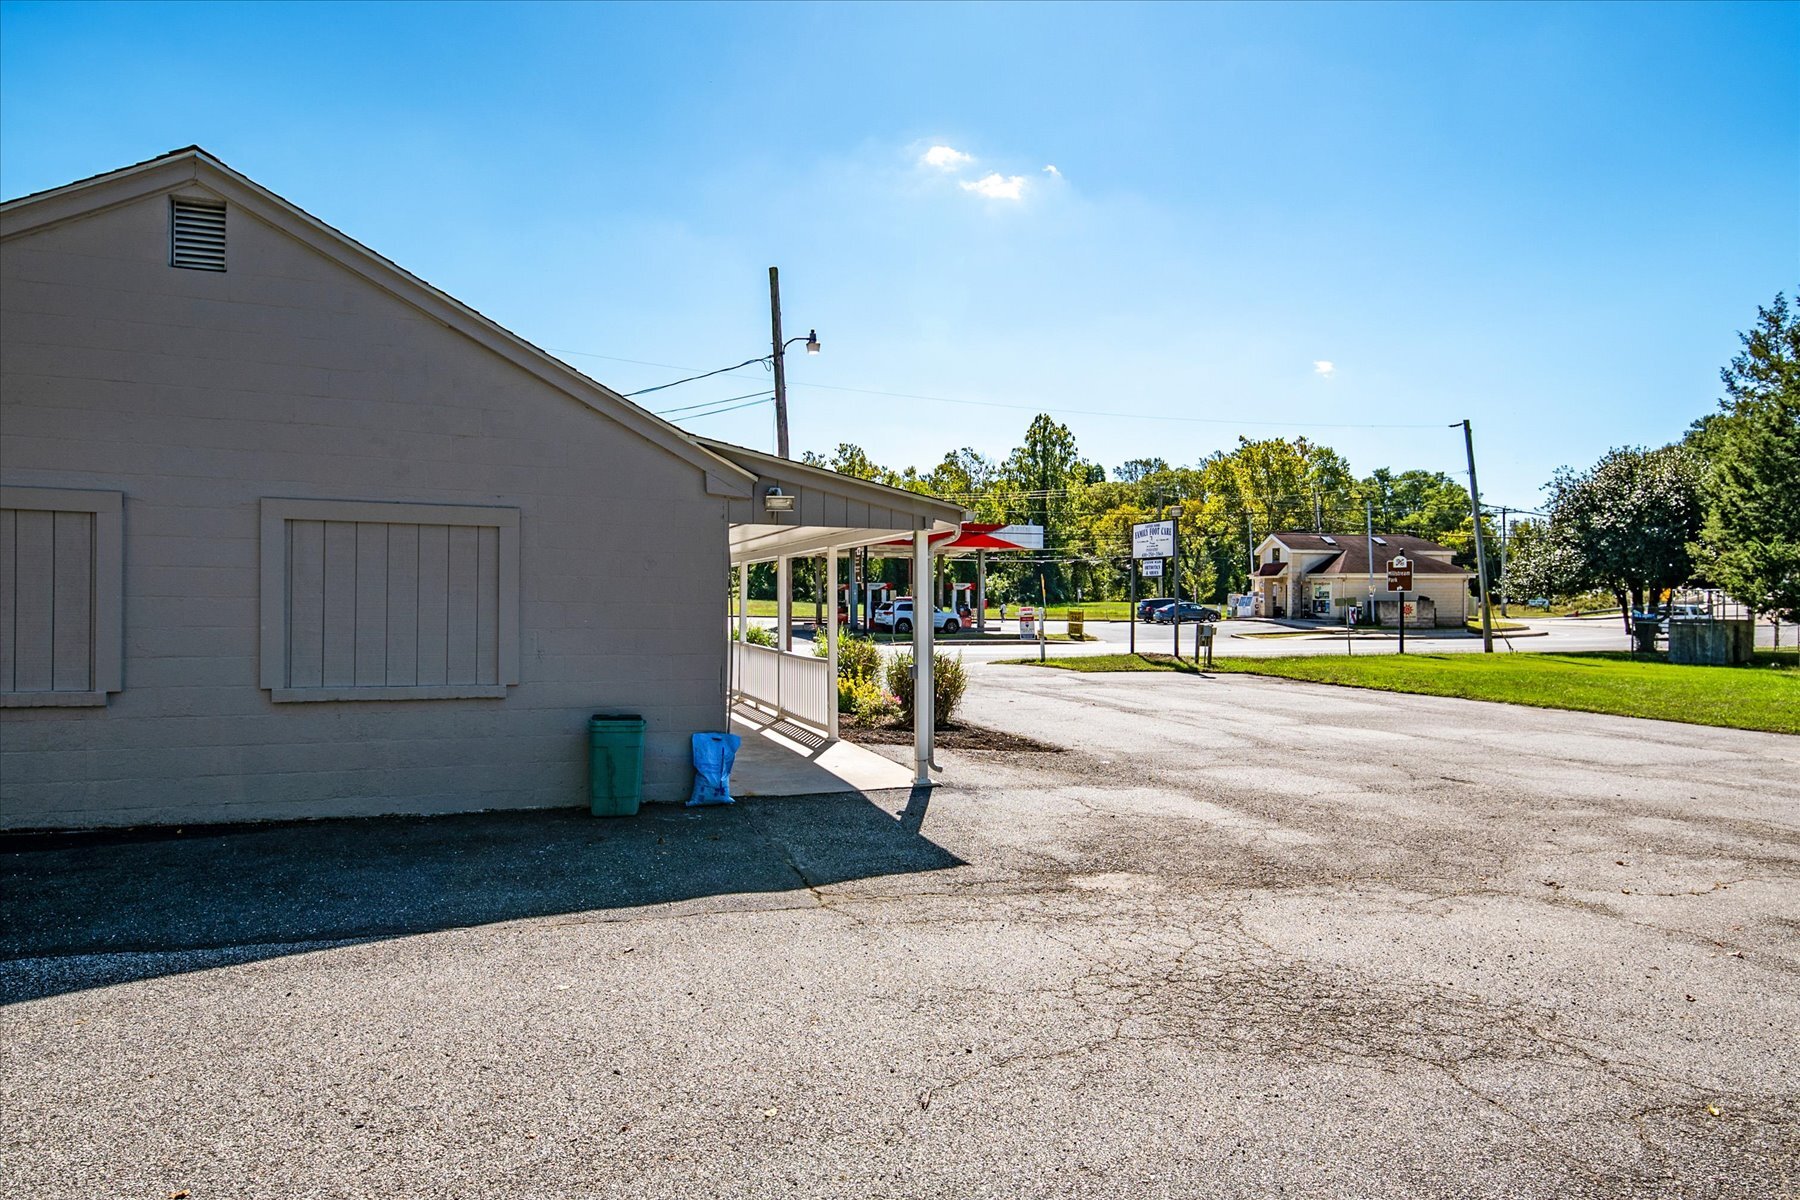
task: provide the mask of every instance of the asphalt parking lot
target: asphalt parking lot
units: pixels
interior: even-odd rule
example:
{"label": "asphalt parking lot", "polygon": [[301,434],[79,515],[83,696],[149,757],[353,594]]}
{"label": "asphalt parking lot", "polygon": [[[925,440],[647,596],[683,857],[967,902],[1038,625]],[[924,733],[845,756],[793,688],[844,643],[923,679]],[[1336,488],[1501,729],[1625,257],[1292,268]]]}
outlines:
{"label": "asphalt parking lot", "polygon": [[939,753],[947,783],[930,793],[747,802],[731,810],[660,809],[617,823],[566,812],[319,824],[5,847],[0,1166],[31,1196],[900,1196],[1779,1197],[1800,1188],[1800,739],[1249,678],[1096,676],[980,664],[968,698],[972,718],[1067,747],[1063,753]]}

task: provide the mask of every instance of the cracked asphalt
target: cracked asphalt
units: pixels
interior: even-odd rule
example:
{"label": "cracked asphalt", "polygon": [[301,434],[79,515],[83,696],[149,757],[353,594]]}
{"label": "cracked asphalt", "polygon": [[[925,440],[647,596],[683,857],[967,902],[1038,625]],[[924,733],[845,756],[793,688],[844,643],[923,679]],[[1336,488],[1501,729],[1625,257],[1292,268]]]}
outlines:
{"label": "cracked asphalt", "polygon": [[1800,738],[1236,677],[1103,675],[973,666],[969,718],[1068,747],[1062,754],[939,752],[946,783],[931,793],[748,802],[727,810],[658,809],[611,823],[564,811],[7,843],[0,955],[0,1174],[42,1197],[697,1196],[1785,1197],[1800,1187]]}

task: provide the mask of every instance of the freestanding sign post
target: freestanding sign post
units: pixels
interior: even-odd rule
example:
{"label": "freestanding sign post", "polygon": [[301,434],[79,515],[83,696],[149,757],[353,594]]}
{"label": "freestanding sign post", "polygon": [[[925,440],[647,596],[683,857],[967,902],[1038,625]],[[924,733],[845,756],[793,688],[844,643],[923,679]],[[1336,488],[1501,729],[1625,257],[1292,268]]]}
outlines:
{"label": "freestanding sign post", "polygon": [[1404,655],[1406,609],[1405,594],[1413,586],[1413,563],[1402,554],[1387,562],[1387,588],[1398,593],[1399,653]]}
{"label": "freestanding sign post", "polygon": [[[1134,523],[1131,528],[1132,552],[1134,563],[1134,582],[1140,569],[1144,578],[1159,578],[1162,574],[1162,559],[1173,558],[1176,552],[1176,523],[1173,519]],[[1135,636],[1136,608],[1134,587],[1134,602],[1132,606],[1131,652],[1135,654]],[[1179,624],[1176,628],[1176,657],[1179,658]],[[1177,607],[1176,614],[1178,620],[1179,611]]]}
{"label": "freestanding sign post", "polygon": [[1135,656],[1135,635],[1138,583],[1138,561],[1134,558],[1129,560],[1130,582],[1130,595],[1128,615],[1130,623],[1129,628],[1129,653]]}

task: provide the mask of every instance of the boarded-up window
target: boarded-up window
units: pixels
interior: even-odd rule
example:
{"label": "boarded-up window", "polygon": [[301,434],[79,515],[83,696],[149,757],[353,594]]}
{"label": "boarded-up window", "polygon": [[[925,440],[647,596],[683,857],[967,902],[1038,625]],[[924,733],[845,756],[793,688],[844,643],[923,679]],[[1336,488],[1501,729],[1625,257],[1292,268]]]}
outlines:
{"label": "boarded-up window", "polygon": [[122,494],[49,488],[0,487],[0,706],[105,705],[109,693],[121,690]]}
{"label": "boarded-up window", "polygon": [[262,683],[277,701],[499,697],[517,680],[518,518],[517,509],[359,502],[269,499],[262,502]]}

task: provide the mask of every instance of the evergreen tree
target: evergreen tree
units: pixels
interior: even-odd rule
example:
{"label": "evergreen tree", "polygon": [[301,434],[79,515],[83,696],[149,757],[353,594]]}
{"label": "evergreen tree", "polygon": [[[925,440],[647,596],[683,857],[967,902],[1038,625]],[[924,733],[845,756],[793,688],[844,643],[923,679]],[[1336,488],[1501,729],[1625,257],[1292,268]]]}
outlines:
{"label": "evergreen tree", "polygon": [[1779,294],[1768,308],[1759,308],[1757,326],[1739,336],[1744,348],[1721,373],[1727,394],[1720,411],[1696,422],[1688,441],[1707,458],[1711,473],[1704,522],[1695,550],[1703,575],[1759,615],[1800,622],[1800,311],[1790,315],[1786,298]]}

